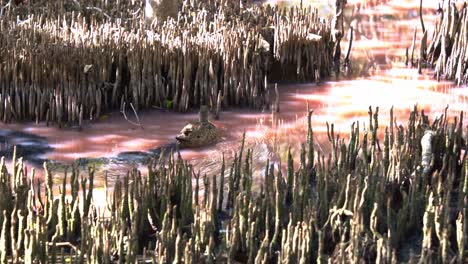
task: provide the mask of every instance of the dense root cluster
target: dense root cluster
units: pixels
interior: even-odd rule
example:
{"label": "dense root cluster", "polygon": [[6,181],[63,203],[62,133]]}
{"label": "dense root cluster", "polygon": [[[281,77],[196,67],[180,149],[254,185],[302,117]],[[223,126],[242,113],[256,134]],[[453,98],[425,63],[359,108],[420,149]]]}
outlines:
{"label": "dense root cluster", "polygon": [[466,3],[462,6],[457,7],[454,3],[449,4],[445,7],[438,10],[440,12],[430,44],[426,47],[425,43],[426,33],[424,33],[422,48],[423,49],[422,56],[423,60],[427,59],[428,64],[435,67],[435,73],[438,79],[443,78],[456,81],[459,85],[468,83],[467,61],[468,61],[468,12]]}
{"label": "dense root cluster", "polygon": [[319,18],[316,10],[292,8],[284,10],[258,5],[242,7],[229,1],[212,1],[205,5],[195,1],[185,1],[177,18],[148,25],[141,16],[119,10],[134,10],[139,6],[131,2],[118,6],[106,5],[101,2],[99,7],[91,6],[94,1],[84,1],[81,5],[68,7],[58,0],[57,7],[58,13],[39,12],[41,6],[19,7],[3,14],[0,19],[0,120],[4,122],[19,120],[29,120],[53,122],[61,125],[81,123],[85,120],[98,118],[103,112],[118,109],[125,103],[133,105],[137,110],[154,106],[186,111],[205,103],[213,109],[217,106],[242,105],[258,108],[270,106],[270,88],[268,79],[271,74],[286,79],[316,81],[330,73],[334,43],[331,36],[330,23]]}
{"label": "dense root cluster", "polygon": [[9,169],[2,161],[0,179],[0,261],[35,263],[76,261],[80,263],[134,263],[138,260],[152,260],[158,263],[319,263],[335,260],[342,262],[393,263],[418,260],[422,263],[453,261],[464,264],[468,259],[468,159],[466,149],[467,129],[463,124],[463,114],[452,123],[445,115],[430,123],[428,117],[415,109],[411,114],[407,128],[395,127],[393,121],[385,130],[383,141],[379,142],[378,110],[369,109],[369,131],[362,133],[358,125],[352,125],[349,140],[339,139],[331,125],[328,132],[332,152],[327,158],[314,151],[313,136],[309,114],[308,140],[304,143],[298,163],[289,155],[284,171],[269,162],[265,163],[264,179],[253,179],[252,151],[243,145],[231,163],[224,162],[218,175],[201,177],[185,161],[170,154],[166,160],[163,156],[149,167],[148,175],[143,176],[136,170],[123,177],[116,179],[113,191],[106,193],[105,202],[97,200],[93,170],[89,171],[89,178],[81,177],[76,169],[61,177],[62,181],[60,193],[54,188],[52,173],[46,168],[45,195],[31,173],[27,173],[21,161],[17,159]]}

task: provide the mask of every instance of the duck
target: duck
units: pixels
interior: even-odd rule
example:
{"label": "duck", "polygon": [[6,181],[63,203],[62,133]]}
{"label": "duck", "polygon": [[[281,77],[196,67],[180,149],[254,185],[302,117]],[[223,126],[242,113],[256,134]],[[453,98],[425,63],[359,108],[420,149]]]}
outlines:
{"label": "duck", "polygon": [[218,128],[208,120],[208,107],[204,105],[200,107],[199,116],[199,120],[194,122],[190,122],[183,127],[178,135],[175,137],[177,141],[177,145],[181,148],[196,148],[208,146],[213,144],[217,142],[220,137],[220,133]]}

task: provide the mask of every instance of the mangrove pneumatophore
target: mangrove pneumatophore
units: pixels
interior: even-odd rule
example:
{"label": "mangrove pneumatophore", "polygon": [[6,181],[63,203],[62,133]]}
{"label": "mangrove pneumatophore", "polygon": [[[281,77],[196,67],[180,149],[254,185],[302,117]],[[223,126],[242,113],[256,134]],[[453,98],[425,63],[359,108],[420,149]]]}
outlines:
{"label": "mangrove pneumatophore", "polygon": [[[420,263],[443,262],[468,263],[468,159],[466,147],[468,132],[461,113],[453,122],[443,116],[431,123],[423,111],[415,109],[411,112],[407,127],[392,125],[397,121],[392,118],[383,136],[383,142],[379,144],[377,111],[369,109],[369,131],[361,131],[359,125],[352,124],[349,139],[337,137],[331,124],[328,132],[332,153],[328,157],[315,150],[310,111],[307,140],[301,147],[299,160],[294,161],[290,151],[284,167],[266,160],[263,177],[254,178],[253,152],[244,142],[231,160],[223,158],[220,170],[203,176],[177,154],[163,155],[149,165],[146,176],[134,169],[120,177],[104,180],[104,188],[99,188],[94,169],[90,168],[86,178],[75,167],[60,175],[61,184],[55,184],[54,174],[46,163],[44,181],[38,181],[34,171],[27,171],[20,158],[7,166],[2,157],[0,164],[0,261],[4,263],[66,263],[130,263],[143,262],[164,263],[325,263],[333,261],[359,263]],[[424,131],[429,128],[442,138],[429,152],[443,154],[440,158],[443,165],[439,166],[428,175],[424,175],[428,147],[420,145],[430,141]]]}
{"label": "mangrove pneumatophore", "polygon": [[434,32],[427,46],[427,32],[423,31],[423,36],[421,40],[421,50],[419,59],[424,66],[427,62],[427,66],[435,68],[435,75],[438,80],[442,78],[449,80],[453,80],[459,85],[468,83],[468,74],[466,61],[468,60],[468,46],[467,42],[468,20],[468,11],[466,2],[462,5],[457,5],[457,3],[448,1],[438,8],[439,15],[436,21]]}
{"label": "mangrove pneumatophore", "polygon": [[331,36],[330,22],[319,18],[317,10],[296,8],[284,9],[260,5],[240,5],[238,1],[185,1],[176,19],[170,18],[159,23],[145,24],[141,1],[118,1],[112,4],[105,1],[96,6],[94,1],[79,1],[79,7],[71,9],[61,2],[33,2],[28,6],[19,6],[6,10],[0,19],[0,120],[4,122],[23,120],[45,121],[63,126],[73,124],[82,124],[84,120],[97,120],[104,112],[119,109],[123,102],[133,105],[137,111],[144,108],[161,107],[185,112],[198,107],[204,102],[212,109],[218,109],[222,106],[246,106],[258,109],[270,107],[270,95],[273,91],[269,81],[271,75],[302,81],[315,81],[330,74],[333,61],[334,42]]}

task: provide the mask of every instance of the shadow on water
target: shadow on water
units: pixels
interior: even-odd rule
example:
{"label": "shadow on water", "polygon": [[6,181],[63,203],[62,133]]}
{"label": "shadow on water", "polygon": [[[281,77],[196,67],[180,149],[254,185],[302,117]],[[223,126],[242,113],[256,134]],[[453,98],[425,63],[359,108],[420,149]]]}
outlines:
{"label": "shadow on water", "polygon": [[61,171],[70,166],[80,169],[82,171],[86,171],[90,168],[94,168],[99,174],[106,174],[111,176],[118,175],[122,172],[134,168],[138,168],[144,166],[148,166],[151,162],[160,158],[163,153],[170,153],[178,150],[175,142],[144,151],[127,151],[121,152],[114,156],[108,157],[95,157],[97,158],[89,157],[79,158],[75,160],[71,164],[52,160],[47,160],[50,169],[54,171]]}
{"label": "shadow on water", "polygon": [[54,149],[49,145],[47,138],[33,134],[19,131],[5,130],[0,129],[0,156],[4,156],[7,160],[11,160],[14,154],[14,150],[16,145],[16,156],[21,157],[26,161],[30,163],[34,166],[42,166],[42,163],[47,160],[41,157]]}
{"label": "shadow on water", "polygon": [[41,168],[45,162],[49,162],[49,168],[55,170],[62,171],[68,166],[74,166],[85,171],[90,167],[96,167],[101,166],[105,167],[114,166],[120,166],[123,168],[129,168],[132,166],[145,166],[149,164],[151,160],[158,159],[163,152],[169,153],[176,150],[176,142],[170,143],[150,149],[146,151],[123,151],[114,156],[108,157],[90,157],[78,158],[71,163],[43,158],[49,153],[54,151],[54,147],[50,146],[46,137],[20,131],[6,130],[1,129],[0,132],[0,157],[3,156],[7,161],[11,161],[16,150],[16,157],[21,157],[23,161],[36,168]]}

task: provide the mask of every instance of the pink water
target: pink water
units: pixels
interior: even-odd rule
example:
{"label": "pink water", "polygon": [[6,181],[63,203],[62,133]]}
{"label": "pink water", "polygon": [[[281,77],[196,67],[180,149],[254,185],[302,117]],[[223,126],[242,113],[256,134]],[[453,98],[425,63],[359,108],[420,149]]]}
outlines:
{"label": "pink water", "polygon": [[[419,28],[418,39],[422,36],[418,14],[419,1],[395,1],[360,10],[355,22],[361,25],[355,35],[351,58],[357,64],[367,64],[371,67],[369,77],[341,78],[337,80],[333,77],[319,85],[309,84],[279,85],[281,112],[274,116],[269,111],[259,112],[242,109],[228,109],[223,111],[219,121],[212,122],[223,130],[223,140],[214,146],[199,149],[181,150],[182,157],[188,160],[203,173],[218,172],[222,152],[229,160],[238,149],[240,140],[245,130],[246,138],[253,150],[258,174],[262,172],[261,168],[267,159],[274,161],[284,160],[288,147],[293,146],[297,153],[299,145],[306,140],[305,118],[307,101],[314,111],[313,122],[317,151],[327,152],[326,122],[335,123],[335,131],[348,134],[352,122],[359,121],[363,128],[368,121],[368,106],[380,106],[380,124],[383,128],[388,122],[389,109],[393,106],[397,121],[405,125],[411,108],[416,105],[433,116],[442,114],[447,104],[452,115],[468,109],[468,88],[455,86],[452,82],[445,81],[435,82],[431,70],[425,70],[422,75],[404,65],[405,49],[411,46],[414,27]],[[46,154],[44,158],[70,163],[78,157],[112,157],[123,151],[144,151],[174,142],[174,137],[187,122],[197,119],[197,113],[184,114],[169,112],[154,109],[138,113],[143,129],[138,128],[126,121],[122,114],[118,112],[112,113],[99,120],[86,125],[82,131],[47,127],[43,124],[26,123],[18,124],[0,124],[1,128],[17,130],[39,135],[47,138],[54,150]],[[436,11],[438,1],[424,1],[424,21],[431,37]],[[346,39],[342,46],[344,54],[347,47]],[[349,6],[362,1],[348,1]],[[129,109],[127,116],[133,118]]]}

